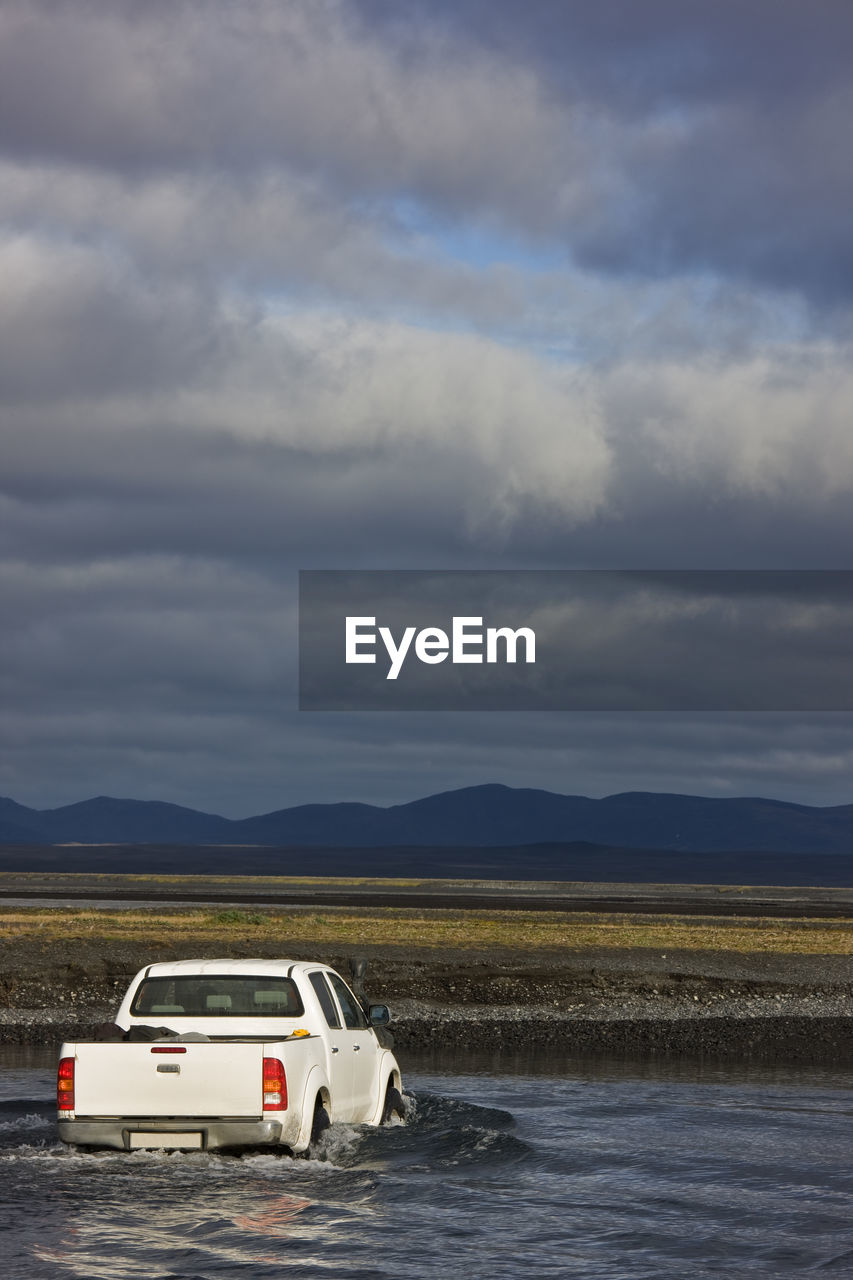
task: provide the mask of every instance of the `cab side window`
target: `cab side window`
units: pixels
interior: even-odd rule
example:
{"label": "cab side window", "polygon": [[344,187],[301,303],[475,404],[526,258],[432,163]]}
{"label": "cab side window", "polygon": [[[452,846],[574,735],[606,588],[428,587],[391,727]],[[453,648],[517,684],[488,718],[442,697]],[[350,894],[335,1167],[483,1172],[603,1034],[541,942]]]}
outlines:
{"label": "cab side window", "polygon": [[341,1024],[333,998],[324,974],[320,972],[309,973],[309,980],[314,989],[328,1025],[333,1028],[339,1028]]}
{"label": "cab side window", "polygon": [[369,1026],[360,1006],[349,989],[335,973],[329,973],[329,977],[341,1007],[346,1027],[350,1029],[363,1028]]}

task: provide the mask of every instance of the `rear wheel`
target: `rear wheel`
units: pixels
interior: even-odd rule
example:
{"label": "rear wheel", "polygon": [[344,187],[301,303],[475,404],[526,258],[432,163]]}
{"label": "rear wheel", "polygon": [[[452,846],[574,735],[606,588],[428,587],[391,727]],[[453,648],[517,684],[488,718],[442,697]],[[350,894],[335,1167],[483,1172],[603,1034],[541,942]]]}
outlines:
{"label": "rear wheel", "polygon": [[390,1122],[393,1117],[397,1117],[402,1120],[405,1120],[406,1110],[405,1103],[399,1090],[389,1083],[386,1093],[382,1116],[382,1123],[385,1124]]}
{"label": "rear wheel", "polygon": [[311,1132],[310,1145],[313,1146],[319,1141],[323,1134],[330,1126],[331,1122],[329,1114],[321,1099],[318,1097],[315,1107]]}

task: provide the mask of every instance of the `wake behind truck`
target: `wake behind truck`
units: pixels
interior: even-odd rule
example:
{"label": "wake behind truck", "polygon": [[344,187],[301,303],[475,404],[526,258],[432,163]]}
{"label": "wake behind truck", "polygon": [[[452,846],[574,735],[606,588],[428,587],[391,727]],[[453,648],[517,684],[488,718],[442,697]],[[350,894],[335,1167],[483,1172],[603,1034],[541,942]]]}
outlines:
{"label": "wake behind truck", "polygon": [[276,960],[220,959],[151,964],[135,976],[116,1014],[115,1038],[62,1044],[57,1081],[58,1130],[61,1141],[78,1146],[198,1150],[266,1146],[304,1153],[331,1122],[377,1125],[405,1112],[400,1071],[382,1028],[390,1016],[386,1005],[363,1006],[337,972],[322,964]]}

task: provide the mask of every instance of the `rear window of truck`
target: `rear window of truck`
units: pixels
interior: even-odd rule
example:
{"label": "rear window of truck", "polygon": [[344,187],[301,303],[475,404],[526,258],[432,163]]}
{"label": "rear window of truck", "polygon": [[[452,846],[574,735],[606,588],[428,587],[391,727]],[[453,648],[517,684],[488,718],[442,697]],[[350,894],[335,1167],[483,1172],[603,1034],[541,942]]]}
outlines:
{"label": "rear window of truck", "polygon": [[295,1017],[303,1014],[304,1007],[295,983],[287,977],[208,975],[200,976],[182,975],[178,977],[151,977],[142,981],[134,997],[130,1011],[133,1016],[150,1017],[176,1016],[195,1017]]}

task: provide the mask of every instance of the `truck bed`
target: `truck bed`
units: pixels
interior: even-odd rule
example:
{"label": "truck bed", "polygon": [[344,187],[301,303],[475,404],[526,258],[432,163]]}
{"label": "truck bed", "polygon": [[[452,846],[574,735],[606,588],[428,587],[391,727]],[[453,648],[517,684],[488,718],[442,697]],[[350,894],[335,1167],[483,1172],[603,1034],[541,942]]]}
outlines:
{"label": "truck bed", "polygon": [[[303,1036],[271,1041],[254,1037],[181,1042],[174,1039],[151,1042],[73,1042],[62,1045],[61,1056],[74,1059],[74,1116],[59,1119],[60,1137],[78,1144],[107,1146],[129,1150],[139,1147],[178,1147],[192,1149],[261,1144],[283,1144],[294,1148],[299,1144],[307,1079],[316,1056],[317,1037]],[[287,1106],[280,1110],[264,1110],[264,1062],[272,1058],[283,1063],[287,1092]]]}

